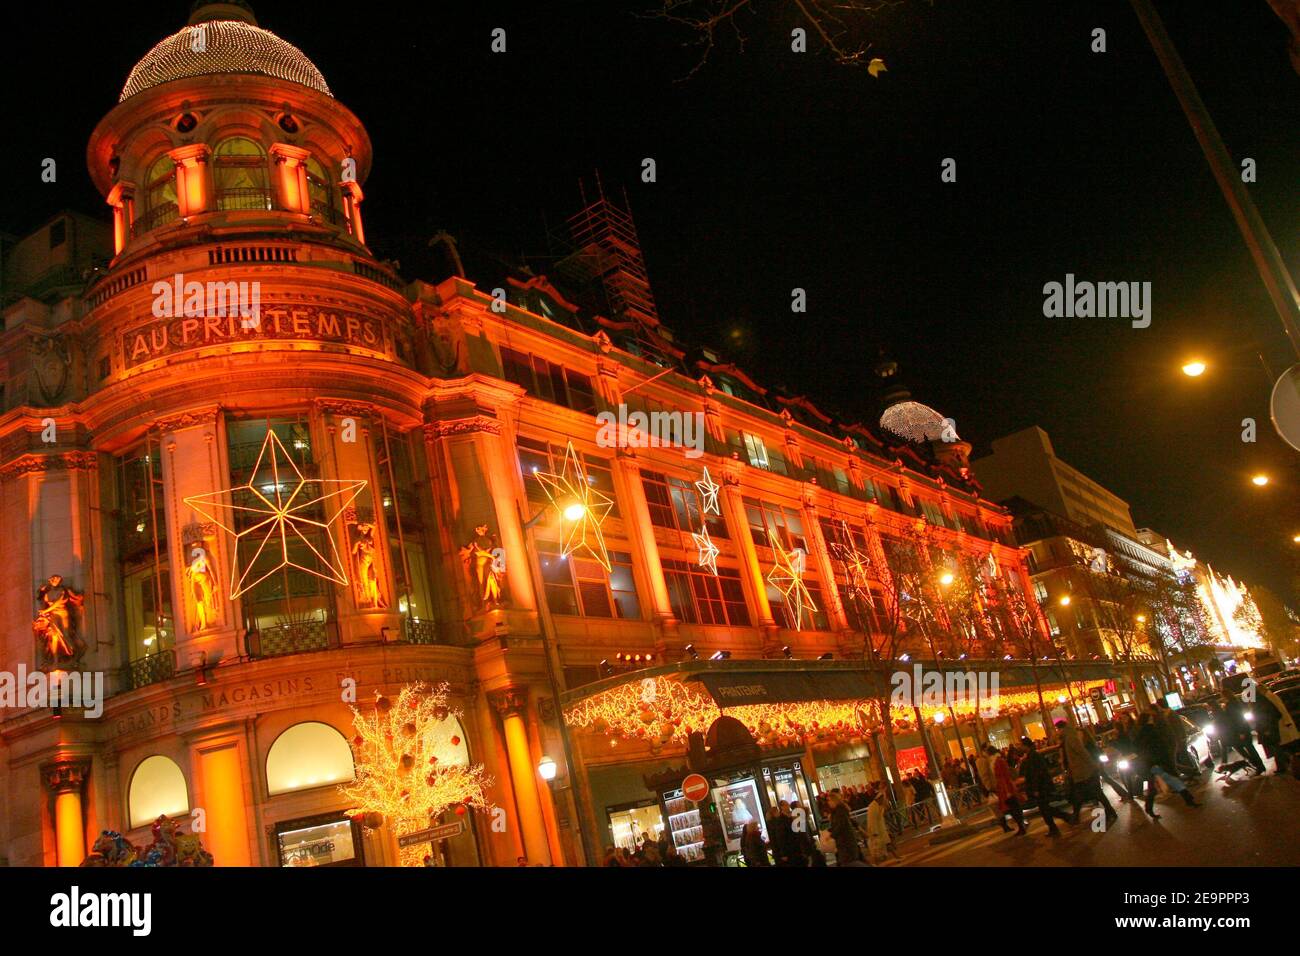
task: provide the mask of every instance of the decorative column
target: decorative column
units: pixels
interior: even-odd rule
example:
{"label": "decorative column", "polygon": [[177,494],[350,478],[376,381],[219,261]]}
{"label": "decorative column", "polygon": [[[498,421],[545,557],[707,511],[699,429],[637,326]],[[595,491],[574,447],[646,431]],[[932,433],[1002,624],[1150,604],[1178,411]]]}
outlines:
{"label": "decorative column", "polygon": [[306,171],[306,161],[311,154],[308,150],[285,143],[274,143],[268,151],[277,169],[276,184],[280,207],[287,211],[311,215],[312,209]]}
{"label": "decorative column", "polygon": [[358,183],[354,182],[342,182],[340,186],[344,204],[344,209],[350,231],[358,243],[365,245],[365,239],[360,206],[364,196]]}
{"label": "decorative column", "polygon": [[[239,656],[238,636],[241,626],[231,594],[236,582],[229,579],[233,565],[235,539],[184,501],[188,497],[207,495],[230,487],[230,472],[223,421],[218,407],[214,406],[160,419],[155,425],[163,452],[163,501],[158,504],[165,517],[168,544],[172,557],[171,583],[176,635],[177,668],[212,666],[225,659]],[[196,574],[212,574],[213,585],[207,590],[186,586],[186,569],[192,566]]]}
{"label": "decorative column", "polygon": [[809,557],[817,571],[823,585],[822,591],[830,628],[843,635],[849,630],[847,615],[842,603],[836,583],[835,570],[817,515],[817,506],[813,501],[805,500],[801,509],[805,530],[805,537],[809,544],[812,553]]}
{"label": "decorative column", "polygon": [[766,579],[750,529],[737,476],[730,471],[723,475],[723,486],[720,493],[720,503],[732,532],[732,538],[737,550],[742,582],[751,599],[751,607],[756,623],[763,633],[764,653],[776,645],[775,635],[779,628],[773,618],[771,606],[766,593]]}
{"label": "decorative column", "polygon": [[489,692],[488,698],[501,719],[511,780],[513,787],[526,856],[529,862],[550,865],[552,861],[544,813],[537,783],[537,773],[528,735],[524,714],[527,704],[527,687],[520,685],[512,685]]}
{"label": "decorative column", "polygon": [[209,211],[211,195],[207,173],[210,150],[206,144],[198,143],[171,150],[168,154],[175,163],[177,200],[179,215],[183,218]]}
{"label": "decorative column", "polygon": [[54,821],[57,865],[61,867],[77,867],[86,856],[85,829],[82,794],[91,769],[91,758],[61,758],[41,767],[41,780],[54,799]]}
{"label": "decorative column", "polygon": [[114,226],[114,241],[115,255],[121,252],[130,239],[135,215],[135,185],[129,182],[119,181],[112,188],[107,198],[107,203],[113,208]]}
{"label": "decorative column", "polygon": [[251,800],[243,769],[246,761],[242,752],[247,743],[242,728],[219,731],[192,744],[191,765],[197,769],[195,805],[205,808],[207,820],[206,842],[217,866],[253,866],[249,847],[252,831],[249,820]]}
{"label": "decorative column", "polygon": [[649,587],[650,605],[662,642],[676,631],[677,622],[673,614],[660,558],[639,468],[633,453],[626,449],[619,449],[614,459],[614,475],[617,494],[626,511],[624,526],[633,548],[634,560],[643,574]]}

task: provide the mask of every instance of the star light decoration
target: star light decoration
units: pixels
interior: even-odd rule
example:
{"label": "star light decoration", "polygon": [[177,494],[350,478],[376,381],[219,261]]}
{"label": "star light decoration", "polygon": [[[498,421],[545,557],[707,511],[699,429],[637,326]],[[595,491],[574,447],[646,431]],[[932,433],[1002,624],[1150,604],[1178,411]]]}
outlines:
{"label": "star light decoration", "polygon": [[[183,501],[236,539],[231,575],[233,584],[230,597],[235,599],[283,568],[289,567],[344,586],[349,584],[345,566],[331,533],[331,526],[366,487],[366,480],[333,480],[313,479],[311,483],[335,488],[310,498],[304,489],[309,485],[274,431],[268,430],[247,485],[187,497]],[[311,566],[295,563],[289,551],[292,544],[306,545]],[[304,532],[315,530],[322,532],[328,547],[322,552]],[[254,524],[238,532],[234,526],[236,515],[253,515]],[[246,493],[252,503],[233,503],[238,492]],[[314,516],[317,508],[328,502],[323,519]],[[240,554],[252,553],[240,573]],[[270,479],[257,479],[265,467],[270,468]]]}
{"label": "star light decoration", "polygon": [[703,524],[699,533],[691,533],[698,551],[698,565],[708,570],[715,576],[718,574],[716,560],[720,550],[711,540],[708,529],[707,524]]}
{"label": "star light decoration", "polygon": [[559,514],[563,531],[560,554],[565,558],[581,550],[600,563],[608,573],[612,569],[602,532],[603,523],[613,508],[613,500],[592,487],[591,482],[571,442],[567,446],[564,462],[559,473],[536,472],[536,477]]}
{"label": "star light decoration", "polygon": [[704,467],[701,481],[695,482],[695,486],[701,498],[701,508],[702,514],[710,514],[721,515],[718,499],[720,487],[712,481],[707,467]]}
{"label": "star light decoration", "polygon": [[843,568],[846,579],[846,587],[849,597],[864,602],[869,606],[873,605],[873,598],[870,588],[870,578],[871,558],[854,546],[852,534],[846,521],[840,521],[841,539],[828,544],[828,550],[831,556],[839,562]]}
{"label": "star light decoration", "polygon": [[804,612],[815,613],[817,608],[803,579],[806,563],[806,553],[801,549],[797,548],[790,552],[785,551],[778,540],[772,540],[772,548],[775,558],[774,566],[767,576],[767,581],[782,593],[784,601],[783,606],[788,619],[792,619],[793,630],[801,630]]}

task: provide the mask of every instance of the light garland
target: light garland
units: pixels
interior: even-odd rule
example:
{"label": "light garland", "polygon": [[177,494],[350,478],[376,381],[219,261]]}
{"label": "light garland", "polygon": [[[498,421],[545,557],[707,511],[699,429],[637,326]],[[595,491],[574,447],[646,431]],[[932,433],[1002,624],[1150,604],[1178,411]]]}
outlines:
{"label": "light garland", "polygon": [[248,73],[265,75],[293,82],[332,96],[323,75],[301,50],[271,32],[251,24],[235,20],[216,20],[188,26],[159,42],[137,63],[126,80],[119,102],[150,88],[178,79],[221,73]]}
{"label": "light garland", "polygon": [[[720,708],[712,698],[695,686],[668,675],[628,682],[579,701],[564,712],[567,725],[596,734],[647,742],[653,753],[671,744],[684,745],[692,732],[704,733],[723,715],[738,719],[762,747],[784,747],[809,743],[845,743],[866,736],[880,726],[880,705],[876,699],[822,700],[753,704]],[[1038,693],[1032,688],[997,694],[997,716],[980,715],[989,720],[1038,711]],[[911,732],[917,727],[912,707],[890,708],[894,732]],[[924,722],[931,723],[938,712],[950,718],[948,704],[923,704],[919,707]],[[960,720],[974,718],[978,705],[973,701],[954,702],[951,708]],[[1044,705],[1053,706],[1052,698],[1065,690],[1064,684],[1043,685]],[[1107,682],[1103,679],[1082,682],[1084,693]]]}
{"label": "light garland", "polygon": [[[237,539],[231,575],[232,582],[231,599],[240,596],[282,568],[290,567],[345,586],[350,582],[332,535],[331,526],[366,487],[367,481],[313,480],[316,485],[338,487],[308,500],[302,493],[307,482],[274,431],[268,430],[248,484],[235,488],[186,497],[184,502]],[[290,561],[289,550],[291,541],[305,545],[314,559],[314,567],[307,567]],[[303,532],[314,528],[323,533],[328,544],[328,553],[322,553]],[[312,508],[334,498],[334,508],[321,521],[307,516]],[[233,519],[235,513],[252,514],[257,522],[242,531],[235,531]],[[257,542],[241,575],[239,555],[244,541]],[[258,487],[257,477],[269,455],[270,483]],[[233,492],[245,492],[252,496],[254,504],[233,504]],[[255,567],[260,575],[250,581]]]}
{"label": "light garland", "polygon": [[[339,789],[360,816],[377,814],[392,825],[395,837],[430,827],[442,813],[452,809],[460,817],[472,809],[489,811],[494,808],[486,793],[493,781],[479,764],[471,766],[449,762],[446,750],[439,754],[437,724],[461,714],[448,705],[448,683],[434,688],[422,681],[402,687],[395,701],[377,693],[374,706],[363,711],[353,707],[355,779]],[[400,849],[402,866],[421,866],[426,847],[419,845]],[[457,737],[450,738],[453,747],[460,746]],[[371,816],[368,826],[380,822]]]}

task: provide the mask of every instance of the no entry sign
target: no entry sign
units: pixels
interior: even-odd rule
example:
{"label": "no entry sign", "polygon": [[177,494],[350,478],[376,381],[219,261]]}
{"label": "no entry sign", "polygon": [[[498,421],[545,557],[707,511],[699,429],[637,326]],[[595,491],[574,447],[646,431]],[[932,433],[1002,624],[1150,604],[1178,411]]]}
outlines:
{"label": "no entry sign", "polygon": [[685,798],[695,803],[702,801],[709,793],[711,788],[706,778],[702,775],[693,773],[687,776],[682,783],[682,793]]}

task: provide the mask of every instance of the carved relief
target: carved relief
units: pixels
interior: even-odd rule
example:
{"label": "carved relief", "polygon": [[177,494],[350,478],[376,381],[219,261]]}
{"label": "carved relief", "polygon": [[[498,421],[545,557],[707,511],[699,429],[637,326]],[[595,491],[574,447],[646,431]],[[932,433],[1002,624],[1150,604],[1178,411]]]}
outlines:
{"label": "carved relief", "polygon": [[193,610],[190,631],[195,632],[206,630],[217,625],[219,616],[220,584],[217,565],[209,546],[214,530],[212,525],[191,524],[185,528],[182,535],[185,555],[184,578],[186,593]]}
{"label": "carved relief", "polygon": [[471,589],[477,609],[486,609],[501,606],[504,601],[504,591],[506,570],[505,551],[500,545],[497,536],[489,533],[489,525],[483,524],[475,528],[474,537],[459,550],[470,581]]}
{"label": "carved relief", "polygon": [[377,561],[376,530],[372,522],[359,519],[354,515],[349,518],[348,528],[353,576],[354,592],[358,607],[376,609],[388,608],[388,602],[382,591]]}
{"label": "carved relief", "polygon": [[32,358],[32,365],[39,395],[45,404],[58,404],[68,384],[72,363],[70,344],[66,336],[34,333],[29,342]]}

